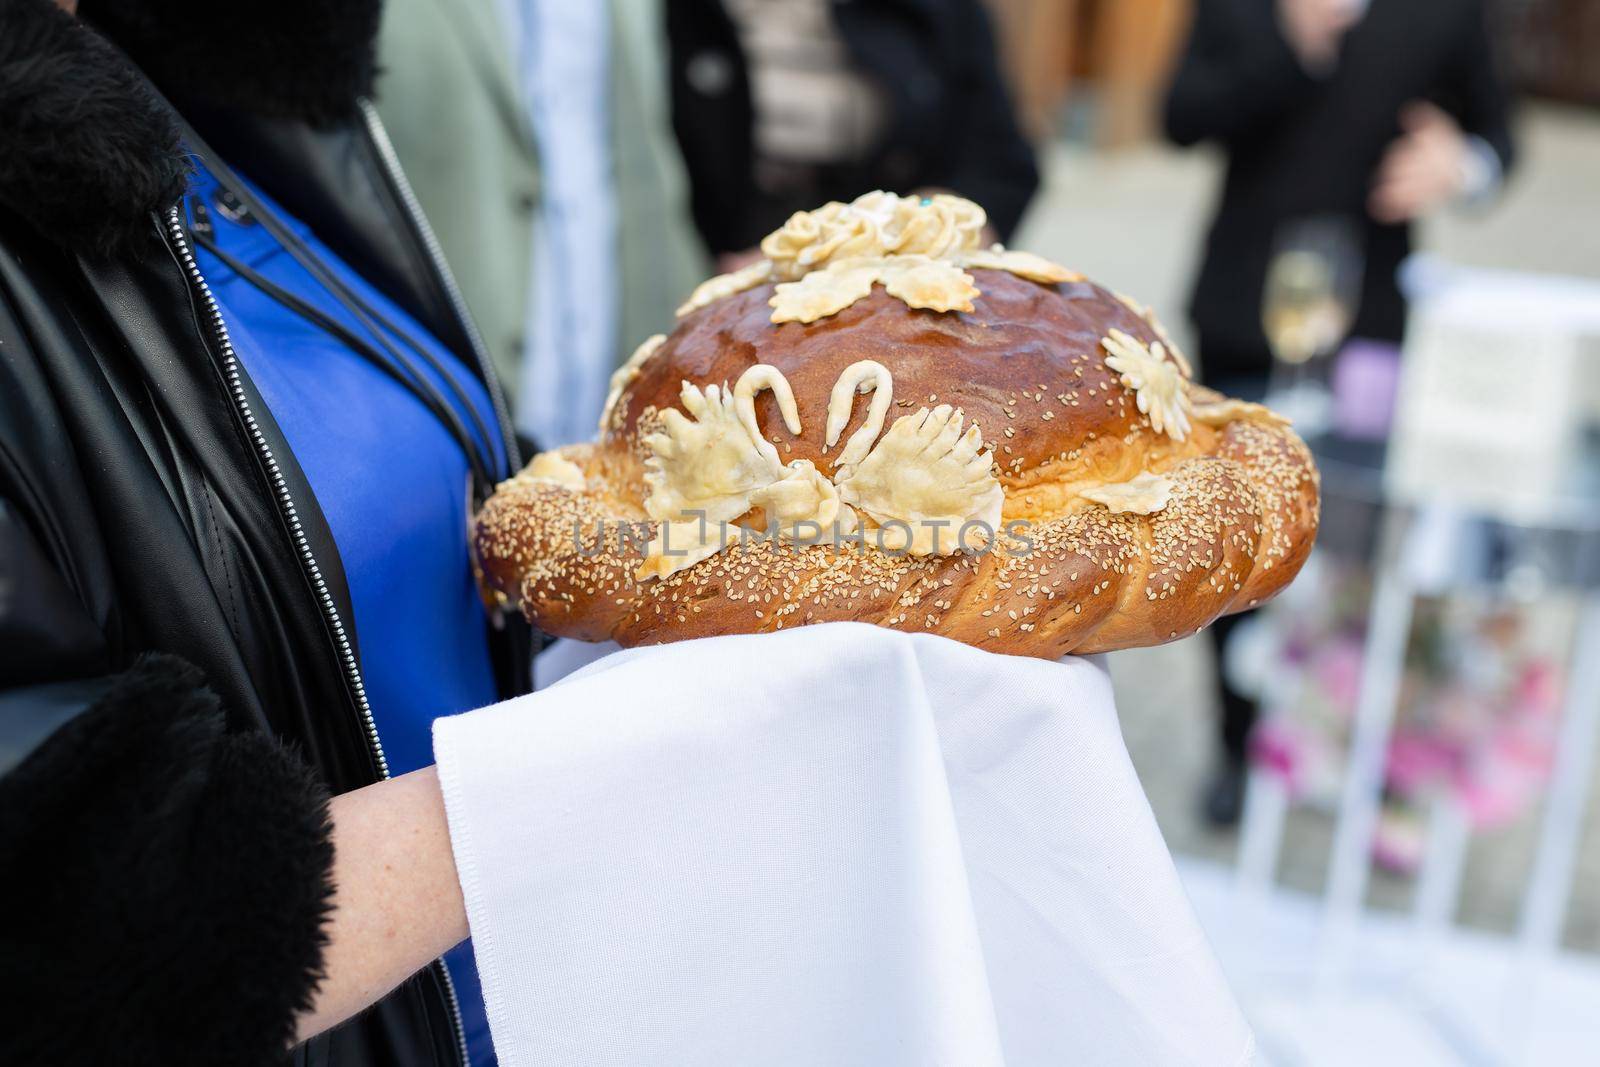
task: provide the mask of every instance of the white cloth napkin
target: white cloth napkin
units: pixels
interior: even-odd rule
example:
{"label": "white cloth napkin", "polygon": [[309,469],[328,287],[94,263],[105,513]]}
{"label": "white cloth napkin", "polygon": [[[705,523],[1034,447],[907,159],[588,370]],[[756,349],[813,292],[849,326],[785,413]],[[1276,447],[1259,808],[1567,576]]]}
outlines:
{"label": "white cloth napkin", "polygon": [[939,637],[909,636],[862,624],[827,624],[762,636],[733,636],[613,653],[542,692],[435,723],[435,749],[495,1045],[504,1066],[550,1065],[1074,1065],[1239,1064],[1253,1059],[1253,1040],[1188,903],[1123,746],[1104,666],[1076,658],[1057,663],[985,653]]}

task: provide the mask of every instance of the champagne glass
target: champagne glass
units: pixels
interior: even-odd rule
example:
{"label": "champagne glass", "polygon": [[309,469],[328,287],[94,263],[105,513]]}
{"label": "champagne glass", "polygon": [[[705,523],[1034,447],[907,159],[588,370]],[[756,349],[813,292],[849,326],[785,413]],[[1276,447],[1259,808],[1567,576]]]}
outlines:
{"label": "champagne glass", "polygon": [[1339,215],[1294,219],[1280,228],[1268,266],[1262,304],[1262,326],[1275,359],[1271,382],[1272,402],[1307,435],[1321,433],[1331,421],[1332,400],[1328,385],[1328,359],[1348,334],[1358,306],[1363,265],[1360,230],[1354,220]]}

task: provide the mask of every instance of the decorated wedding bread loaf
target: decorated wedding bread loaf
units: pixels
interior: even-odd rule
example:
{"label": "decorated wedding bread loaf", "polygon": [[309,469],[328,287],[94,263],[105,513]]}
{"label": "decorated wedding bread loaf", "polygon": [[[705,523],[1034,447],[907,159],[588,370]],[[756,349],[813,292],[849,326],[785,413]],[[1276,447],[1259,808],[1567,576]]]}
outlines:
{"label": "decorated wedding bread loaf", "polygon": [[947,636],[991,651],[1045,657],[1155,644],[1193,633],[1221,615],[1264,602],[1295,576],[1318,528],[1318,478],[1307,448],[1274,412],[1194,385],[1187,362],[1149,310],[1039,256],[983,245],[984,211],[960,197],[905,198],[876,193],[795,216],[762,243],[760,261],[702,284],[679,311],[673,331],[647,339],[614,377],[596,441],[541,454],[498,490],[476,519],[475,557],[486,593],[551,634],[634,645],[847,620]]}

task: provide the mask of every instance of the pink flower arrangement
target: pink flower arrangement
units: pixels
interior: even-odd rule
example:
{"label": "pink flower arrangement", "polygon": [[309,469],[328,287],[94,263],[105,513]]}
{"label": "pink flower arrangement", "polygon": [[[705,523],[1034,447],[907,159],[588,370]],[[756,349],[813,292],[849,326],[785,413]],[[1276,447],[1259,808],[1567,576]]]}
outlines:
{"label": "pink flower arrangement", "polygon": [[[1457,802],[1475,831],[1502,826],[1524,815],[1536,801],[1552,770],[1564,665],[1547,650],[1562,644],[1549,640],[1550,618],[1533,618],[1547,603],[1514,605],[1488,600],[1429,598],[1418,601],[1385,771],[1385,808],[1375,843],[1375,859],[1386,869],[1409,873],[1420,862],[1423,834],[1415,813],[1443,794]],[[1362,676],[1367,597],[1351,595],[1365,586],[1363,574],[1331,567],[1325,571],[1326,595],[1308,599],[1319,611],[1279,611],[1272,615],[1279,661],[1294,667],[1300,682],[1289,707],[1270,709],[1251,742],[1253,764],[1280,778],[1296,799],[1332,804],[1342,772]]]}

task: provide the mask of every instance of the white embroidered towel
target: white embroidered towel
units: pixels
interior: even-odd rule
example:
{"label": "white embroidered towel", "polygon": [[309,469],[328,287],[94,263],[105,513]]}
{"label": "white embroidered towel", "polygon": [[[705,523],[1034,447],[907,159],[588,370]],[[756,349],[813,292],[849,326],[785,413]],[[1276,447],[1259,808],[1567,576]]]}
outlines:
{"label": "white embroidered towel", "polygon": [[1250,1061],[1254,1042],[1191,910],[1124,749],[1103,665],[1078,658],[1055,663],[985,653],[939,637],[905,635],[863,624],[827,624],[762,636],[733,636],[613,653],[536,694],[436,723],[434,743],[495,1044],[502,1065],[907,1065],[1231,1065]]}

